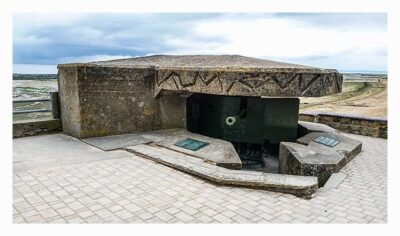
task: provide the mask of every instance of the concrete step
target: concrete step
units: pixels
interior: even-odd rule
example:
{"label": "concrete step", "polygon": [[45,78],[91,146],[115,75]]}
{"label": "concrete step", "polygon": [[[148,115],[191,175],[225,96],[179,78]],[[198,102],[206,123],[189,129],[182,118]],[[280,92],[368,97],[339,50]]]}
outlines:
{"label": "concrete step", "polygon": [[213,163],[206,160],[185,154],[179,152],[155,145],[149,145],[141,144],[125,148],[127,151],[131,152],[154,161],[171,167],[197,176],[201,177],[218,184],[248,187],[267,190],[276,192],[289,193],[305,198],[311,198],[311,195],[317,190],[318,182],[316,177],[308,176],[300,176],[266,173],[253,171],[233,170],[217,166]]}

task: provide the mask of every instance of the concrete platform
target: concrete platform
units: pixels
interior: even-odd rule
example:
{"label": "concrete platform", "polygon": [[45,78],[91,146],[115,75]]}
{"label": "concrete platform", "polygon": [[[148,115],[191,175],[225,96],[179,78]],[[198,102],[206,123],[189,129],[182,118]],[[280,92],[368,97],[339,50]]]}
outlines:
{"label": "concrete platform", "polygon": [[165,129],[161,130],[146,132],[139,132],[131,134],[102,136],[98,137],[80,139],[84,142],[105,151],[108,151],[118,149],[122,149],[131,146],[135,145],[148,143],[153,142],[158,142],[175,135],[179,135],[183,133],[182,129]]}
{"label": "concrete platform", "polygon": [[[232,144],[229,142],[219,139],[217,139],[202,135],[193,133],[187,131],[183,129],[179,131],[175,131],[171,133],[165,138],[155,143],[158,144],[157,145],[189,155],[197,157],[215,164],[215,165],[223,167],[230,169],[241,169],[242,165],[241,161]],[[181,140],[188,139],[186,138],[191,138],[197,140],[209,143],[208,145],[196,151],[194,151],[176,146],[174,144]]]}
{"label": "concrete platform", "polygon": [[[329,188],[320,188],[313,194],[312,199],[306,200],[293,195],[254,189],[217,185],[198,177],[185,173],[125,151],[103,151],[78,140],[61,134],[19,138],[13,140],[13,164],[14,168],[13,179],[13,223],[387,223],[387,140],[356,135],[343,135],[363,142],[363,151],[337,173],[347,176]],[[17,170],[20,163],[16,160],[24,160],[26,168]],[[42,156],[52,164],[42,163]]]}
{"label": "concrete platform", "polygon": [[[358,154],[361,152],[362,144],[360,141],[349,138],[339,133],[333,132],[312,132],[298,139],[297,138],[297,143],[289,142],[280,142],[279,163],[279,173],[286,174],[309,176],[317,176],[318,178],[319,186],[323,186],[332,173],[338,172],[342,168]],[[332,138],[340,142],[335,146],[331,147],[312,141],[316,138],[321,136]]]}
{"label": "concrete platform", "polygon": [[81,139],[82,141],[98,148],[105,151],[119,149],[130,146],[134,145],[148,143],[152,141],[143,137],[139,134],[127,134],[125,135],[118,135],[99,137],[95,137],[91,138]]}
{"label": "concrete platform", "polygon": [[[297,139],[297,142],[301,144],[306,145],[312,150],[317,150],[321,152],[321,153],[333,151],[333,152],[337,153],[345,158],[347,162],[351,161],[355,156],[361,152],[362,147],[362,143],[359,141],[345,136],[339,133],[327,132],[314,132]],[[334,139],[339,141],[339,144],[334,147],[330,147],[317,143],[312,140],[320,136],[324,136],[325,137]]]}
{"label": "concrete platform", "polygon": [[[166,130],[162,130],[151,132],[147,132],[123,135],[118,135],[90,138],[82,139],[82,141],[105,151],[125,148],[136,145],[149,143],[153,142],[160,146],[206,160],[219,166],[231,169],[241,169],[242,165],[240,159],[231,143],[223,140],[211,138],[206,136],[189,132],[183,129],[168,129]],[[209,143],[210,144],[196,151],[192,151],[188,149],[178,147],[173,144],[186,138],[190,138]]]}

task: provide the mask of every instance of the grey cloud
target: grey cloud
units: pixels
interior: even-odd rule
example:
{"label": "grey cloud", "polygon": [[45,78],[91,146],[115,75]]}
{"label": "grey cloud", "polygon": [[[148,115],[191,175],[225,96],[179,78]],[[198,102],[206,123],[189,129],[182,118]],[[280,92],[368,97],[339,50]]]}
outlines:
{"label": "grey cloud", "polygon": [[[172,52],[180,50],[179,40],[185,43],[193,44],[192,48],[213,48],[228,43],[228,38],[193,34],[192,30],[199,22],[226,19],[263,19],[284,18],[299,22],[310,27],[337,28],[344,30],[361,30],[374,28],[379,32],[386,33],[386,14],[374,13],[341,13],[304,13],[300,14],[294,13],[277,14],[269,13],[245,13],[209,14],[169,13],[147,14],[143,13],[135,14],[107,14],[103,13],[89,14],[64,14],[59,16],[55,14],[32,14],[20,13],[14,15],[14,35],[13,55],[14,64],[54,64],[63,63],[66,58],[78,58],[83,56],[100,55],[127,55],[136,56],[159,53]],[[311,63],[315,65],[323,65],[330,63],[346,68],[345,62],[335,63],[334,60],[355,60],[353,55],[351,59],[342,53],[335,58],[324,55],[315,55],[305,58],[282,58],[286,60],[302,64]],[[370,54],[380,59],[386,56],[386,48],[382,48]],[[374,58],[359,58],[360,62],[357,66],[362,66],[361,60],[367,60],[369,66]]]}

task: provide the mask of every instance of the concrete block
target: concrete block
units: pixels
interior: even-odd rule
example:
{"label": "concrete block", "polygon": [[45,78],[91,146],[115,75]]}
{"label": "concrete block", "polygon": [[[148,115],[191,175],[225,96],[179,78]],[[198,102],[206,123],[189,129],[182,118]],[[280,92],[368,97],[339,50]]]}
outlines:
{"label": "concrete block", "polygon": [[[337,172],[358,154],[361,150],[362,144],[358,141],[336,133],[318,132],[314,132],[298,139],[297,143],[289,142],[281,142],[279,156],[279,173],[283,174],[312,176],[317,176],[318,180],[319,186],[323,186],[329,178],[331,174]],[[327,146],[312,141],[319,136],[322,136],[335,139],[341,142],[334,147]]]}

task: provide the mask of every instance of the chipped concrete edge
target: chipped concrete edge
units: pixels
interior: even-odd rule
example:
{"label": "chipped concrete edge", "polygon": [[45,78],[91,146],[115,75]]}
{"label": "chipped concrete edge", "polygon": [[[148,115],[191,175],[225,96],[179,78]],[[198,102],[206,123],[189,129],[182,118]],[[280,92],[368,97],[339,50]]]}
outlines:
{"label": "chipped concrete edge", "polygon": [[139,156],[190,174],[206,179],[216,184],[223,185],[227,185],[261,189],[277,192],[293,194],[293,195],[307,199],[311,198],[313,193],[318,189],[318,184],[317,177],[305,176],[298,176],[266,173],[251,171],[240,171],[227,169],[198,160],[190,160],[190,157],[184,159],[161,152],[155,148],[147,145],[137,145],[124,149]]}

